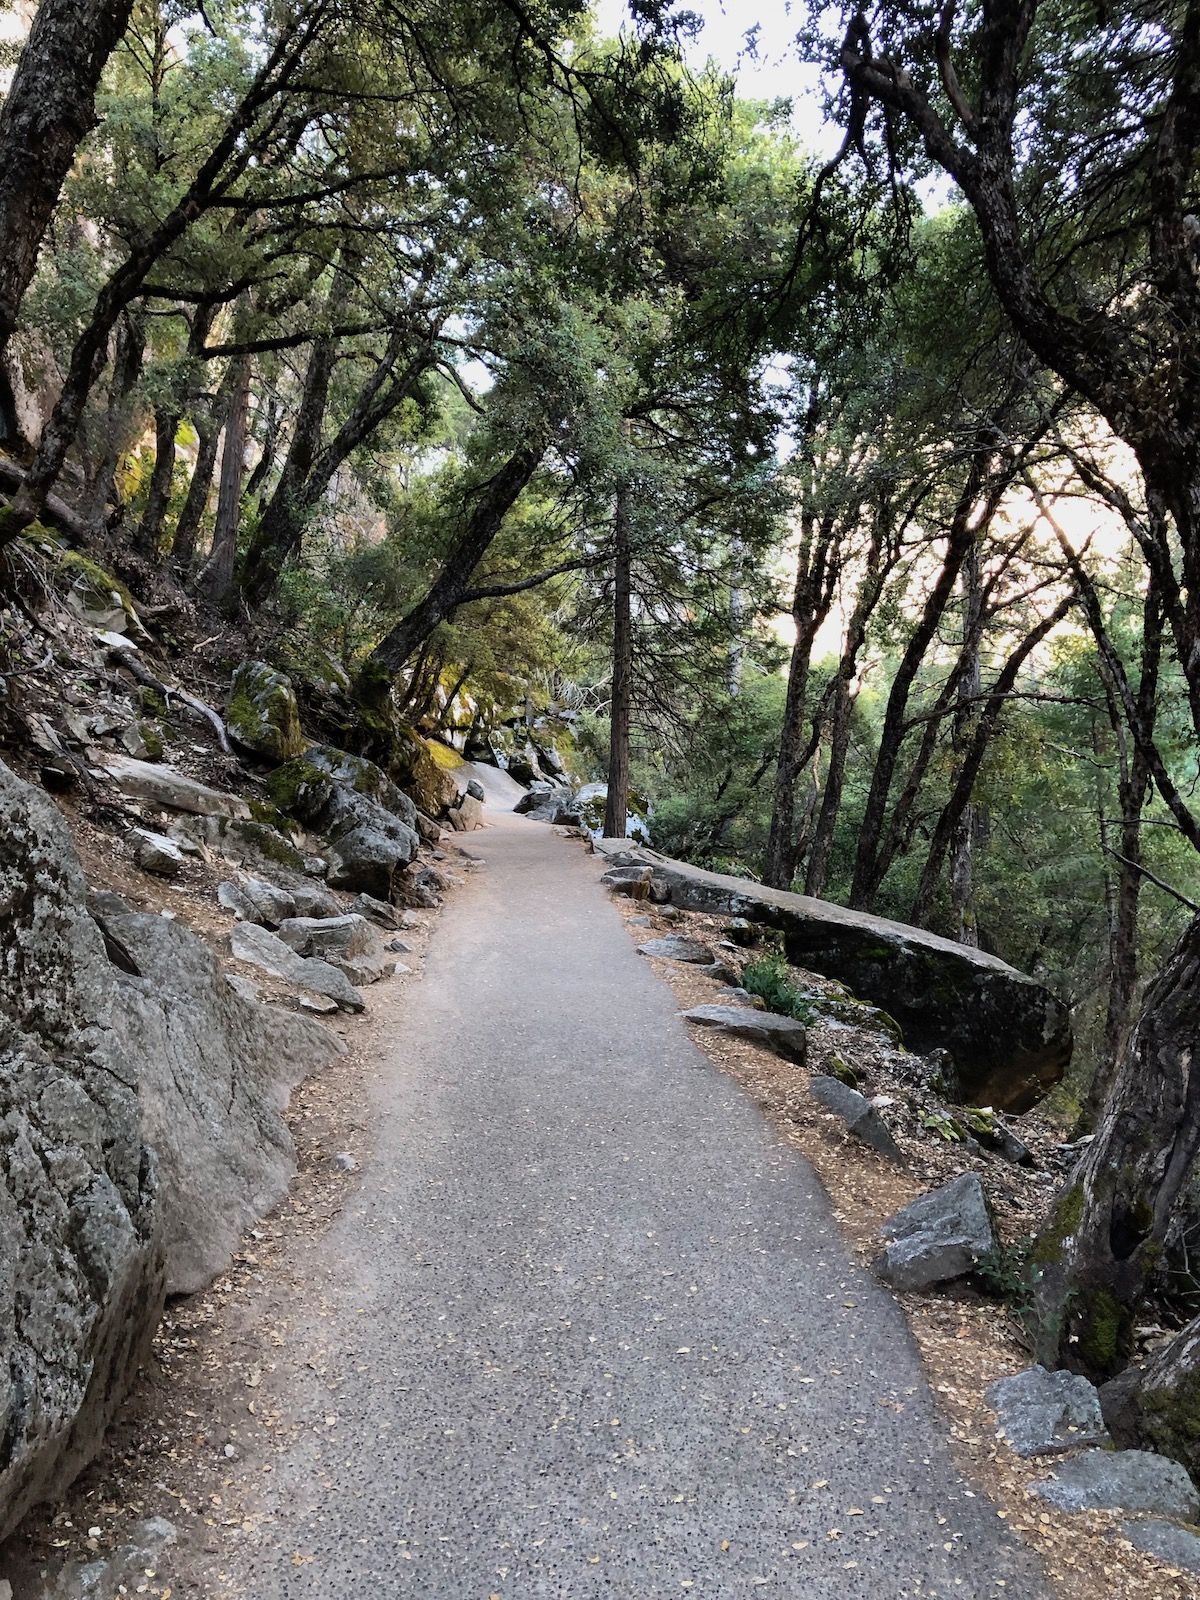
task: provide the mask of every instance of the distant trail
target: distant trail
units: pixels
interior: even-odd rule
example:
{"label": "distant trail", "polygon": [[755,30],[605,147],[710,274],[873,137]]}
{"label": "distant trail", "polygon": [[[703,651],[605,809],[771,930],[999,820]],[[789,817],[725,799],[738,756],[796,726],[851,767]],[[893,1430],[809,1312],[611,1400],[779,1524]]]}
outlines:
{"label": "distant trail", "polygon": [[1007,1533],[985,1497],[969,1497],[901,1314],[891,1297],[854,1263],[811,1168],[688,1039],[670,991],[638,956],[598,881],[600,866],[542,826],[488,810],[496,825],[466,841],[488,863],[445,911],[411,1009],[365,1117],[376,1145],[341,1217],[311,1251],[309,1282],[279,1309],[294,1329],[260,1400],[297,1423],[297,1438],[259,1479],[261,1524],[234,1552],[224,1549],[197,1594],[316,1600],[413,1595],[435,1600],[785,1595],[800,1600],[950,1596],[1041,1600],[1047,1593],[1036,1557]]}

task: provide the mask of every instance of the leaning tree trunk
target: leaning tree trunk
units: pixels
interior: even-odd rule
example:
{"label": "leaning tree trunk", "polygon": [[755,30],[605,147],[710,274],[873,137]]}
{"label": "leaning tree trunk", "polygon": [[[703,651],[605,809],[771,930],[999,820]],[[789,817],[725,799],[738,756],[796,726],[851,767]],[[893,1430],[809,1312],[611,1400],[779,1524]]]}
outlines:
{"label": "leaning tree trunk", "polygon": [[102,426],[101,453],[84,495],[83,518],[92,535],[101,532],[106,525],[110,503],[117,498],[117,477],[122,458],[133,442],[140,427],[135,399],[135,391],[144,367],[146,336],[144,322],[127,316],[118,327],[111,378]]}
{"label": "leaning tree trunk", "polygon": [[[982,565],[980,544],[977,539],[972,545],[964,564],[963,629],[967,662],[960,682],[953,728],[953,745],[961,771],[975,719],[980,711],[979,701],[982,687],[981,653],[983,617]],[[974,903],[975,875],[976,809],[972,791],[955,828],[950,847],[948,878],[952,925],[951,937],[965,945],[977,947],[979,942]]]}
{"label": "leaning tree trunk", "polygon": [[136,534],[136,547],[140,553],[152,558],[157,555],[170,499],[176,458],[176,438],[182,415],[177,402],[172,400],[157,407],[155,413],[155,459],[149,485],[146,505]]}
{"label": "leaning tree trunk", "polygon": [[1114,1437],[1124,1446],[1150,1450],[1180,1460],[1194,1478],[1200,1481],[1200,1319],[1198,1315],[1141,1368],[1130,1368],[1102,1389],[1101,1400],[1105,1421]]}
{"label": "leaning tree trunk", "polygon": [[[0,106],[0,366],[14,330],[23,296],[34,274],[39,250],[79,143],[95,124],[95,92],[105,63],[125,30],[132,9],[131,0],[41,0],[8,93]],[[0,439],[15,433],[15,416],[0,416]]]}
{"label": "leaning tree trunk", "polygon": [[1200,1061],[1194,1061],[1200,1030],[1200,916],[1193,920],[1145,994],[1141,1013],[1130,1037],[1100,1127],[1079,1168],[1059,1198],[1049,1223],[1034,1246],[1034,1287],[1039,1359],[1048,1365],[1078,1364],[1097,1377],[1111,1377],[1129,1354],[1134,1315],[1161,1251],[1171,1214],[1200,1149]]}
{"label": "leaning tree trunk", "polygon": [[209,502],[221,431],[221,408],[227,397],[222,389],[213,400],[211,412],[206,418],[197,418],[195,425],[198,439],[196,458],[186,497],[173,534],[171,549],[172,563],[181,576],[186,576],[194,562],[199,529]]}
{"label": "leaning tree trunk", "polygon": [[373,650],[366,663],[363,688],[370,689],[368,680],[392,679],[438,624],[452,615],[467,595],[471,577],[501,529],[506,516],[538,468],[551,437],[548,429],[545,434],[518,448],[476,493],[475,503],[459,541],[450,552],[442,570],[421,600],[416,603]]}
{"label": "leaning tree trunk", "polygon": [[633,646],[632,637],[632,574],[628,513],[625,491],[617,495],[614,519],[614,613],[612,694],[606,804],[603,829],[605,837],[623,839],[627,835],[632,699]]}

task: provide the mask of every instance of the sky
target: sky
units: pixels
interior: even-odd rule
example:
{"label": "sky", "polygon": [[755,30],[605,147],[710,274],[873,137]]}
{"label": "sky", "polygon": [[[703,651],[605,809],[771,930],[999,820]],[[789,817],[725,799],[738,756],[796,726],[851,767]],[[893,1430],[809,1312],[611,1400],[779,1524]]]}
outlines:
{"label": "sky", "polygon": [[[830,154],[839,141],[839,133],[823,123],[817,73],[798,62],[794,42],[800,22],[796,6],[787,0],[753,0],[749,6],[720,0],[685,0],[687,8],[703,17],[704,28],[688,52],[694,65],[700,66],[710,57],[737,77],[739,93],[748,99],[793,99],[793,122],[798,138],[808,148],[821,155]],[[604,33],[616,34],[629,17],[625,0],[594,0],[593,10]],[[758,32],[753,52],[747,50],[746,33],[757,24]]]}

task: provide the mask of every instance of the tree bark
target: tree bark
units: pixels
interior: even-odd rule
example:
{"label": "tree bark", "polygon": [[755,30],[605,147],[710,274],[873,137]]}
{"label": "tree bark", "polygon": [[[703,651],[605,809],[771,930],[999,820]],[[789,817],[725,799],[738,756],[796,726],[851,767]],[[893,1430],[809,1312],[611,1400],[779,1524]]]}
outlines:
{"label": "tree bark", "polygon": [[336,346],[332,339],[317,342],[306,375],[304,396],[282,477],[262,518],[244,562],[242,585],[248,603],[259,605],[273,592],[286,562],[300,546],[306,518],[323,497],[336,472],[358,446],[366,441],[415,389],[434,362],[432,344],[424,344],[398,373],[395,369],[405,341],[397,329],[382,360],[359,395],[347,419],[324,447],[318,449]]}
{"label": "tree bark", "polygon": [[550,429],[515,450],[491,477],[475,491],[474,505],[461,536],[428,591],[372,650],[367,662],[367,673],[375,678],[395,676],[418,647],[440,622],[451,616],[467,596],[470,578],[502,527],[504,519],[540,465],[552,435]]}
{"label": "tree bark", "polygon": [[613,661],[609,752],[605,814],[603,828],[605,837],[623,839],[627,833],[632,702],[633,650],[632,625],[632,569],[627,490],[623,488],[617,494],[613,525],[614,541]]}
{"label": "tree bark", "polygon": [[[972,726],[978,713],[982,681],[981,655],[983,616],[982,564],[980,541],[975,539],[964,563],[963,634],[967,660],[959,685],[958,702],[953,728],[953,742],[960,772],[965,764],[970,746]],[[978,947],[979,940],[974,907],[974,856],[976,825],[974,785],[954,829],[950,846],[948,878],[952,925],[951,938],[970,947]]]}
{"label": "tree bark", "polygon": [[1027,634],[1006,662],[986,700],[978,706],[970,743],[963,748],[954,786],[935,827],[911,914],[914,924],[923,925],[928,921],[934,891],[947,856],[952,850],[971,808],[971,798],[985,757],[1007,700],[1014,690],[1022,668],[1030,655],[1048,636],[1076,603],[1074,595],[1068,595]]}
{"label": "tree bark", "polygon": [[73,347],[64,382],[52,413],[44,426],[32,464],[9,517],[0,526],[0,546],[17,536],[22,526],[39,516],[77,434],[86,401],[105,364],[110,335],[123,311],[138,296],[152,267],[212,205],[219,188],[227,189],[254,159],[259,143],[249,134],[264,107],[283,89],[324,20],[325,8],[314,0],[289,16],[275,44],[184,193],[146,234],[134,243],[128,255],[100,290],[89,318]]}
{"label": "tree bark", "polygon": [[815,754],[817,740],[816,727],[811,737],[805,737],[804,722],[812,654],[817,636],[831,606],[840,569],[839,524],[832,512],[818,518],[810,512],[803,519],[791,613],[796,631],[791,654],[768,837],[763,864],[763,880],[768,886],[790,890],[801,854],[796,815],[796,784],[801,772]]}
{"label": "tree bark", "polygon": [[977,457],[959,501],[958,512],[951,527],[941,570],[907,643],[891,685],[859,837],[849,903],[855,909],[869,910],[887,869],[881,850],[888,801],[906,730],[905,719],[910,692],[948,603],[972,537],[968,516],[982,479],[982,466]]}
{"label": "tree bark", "polygon": [[194,562],[199,530],[209,501],[220,438],[223,416],[228,410],[228,375],[204,413],[198,415],[195,421],[198,439],[196,458],[187,494],[174,531],[171,548],[171,562],[181,575],[186,575]]}
{"label": "tree bark", "polygon": [[[33,278],[39,250],[81,140],[96,125],[95,93],[103,68],[126,28],[132,8],[131,0],[41,0],[7,95],[0,106],[0,362],[3,366],[25,291]],[[3,414],[12,406],[0,407],[0,440],[16,434],[16,416]]]}
{"label": "tree bark", "polygon": [[1200,1315],[1191,1321],[1140,1369],[1130,1369],[1102,1388],[1101,1401],[1104,1419],[1115,1439],[1123,1446],[1148,1450],[1180,1460],[1194,1478],[1200,1479],[1200,1419],[1197,1414],[1197,1400],[1200,1395]]}
{"label": "tree bark", "polygon": [[1034,1248],[1034,1294],[1039,1359],[1051,1366],[1067,1360],[1102,1378],[1110,1377],[1128,1360],[1135,1312],[1160,1253],[1173,1208],[1193,1166],[1200,1143],[1200,1061],[1194,1060],[1200,1028],[1200,919],[1193,920],[1147,990],[1142,1011],[1124,1052],[1099,1130]]}
{"label": "tree bark", "polygon": [[804,893],[819,898],[825,891],[836,825],[841,806],[853,706],[852,685],[858,669],[858,658],[865,642],[868,625],[896,559],[897,544],[889,540],[889,556],[882,558],[888,522],[888,506],[881,500],[873,519],[870,543],[865,560],[865,573],[858,590],[834,682],[828,736],[828,764],[817,818],[808,855]]}
{"label": "tree bark", "polygon": [[[1109,716],[1119,753],[1120,848],[1109,943],[1108,997],[1102,1053],[1080,1113],[1078,1133],[1092,1130],[1105,1107],[1127,1041],[1138,980],[1137,937],[1142,875],[1142,814],[1150,790],[1151,774],[1145,750],[1136,740],[1130,750],[1117,692],[1101,662]],[[1153,739],[1155,733],[1163,622],[1159,593],[1152,572],[1143,604],[1142,657],[1137,703],[1148,736]]]}
{"label": "tree bark", "polygon": [[224,605],[232,593],[244,476],[251,379],[251,357],[241,356],[234,359],[230,402],[225,428],[217,509],[210,555],[198,578],[196,587],[217,605]]}
{"label": "tree bark", "polygon": [[[181,373],[176,373],[170,392],[155,409],[155,459],[144,512],[137,532],[136,547],[141,554],[153,558],[159,554],[165,520],[170,504],[177,453],[176,439],[184,414],[187,384]],[[215,306],[197,308],[189,334],[188,356],[193,359],[203,347],[215,316]]]}
{"label": "tree bark", "polygon": [[101,431],[101,453],[84,493],[83,518],[91,533],[102,531],[105,526],[109,504],[115,498],[117,473],[123,456],[138,432],[138,419],[135,414],[134,393],[144,367],[146,337],[144,324],[138,319],[127,316],[122,318],[117,330],[113,366]]}

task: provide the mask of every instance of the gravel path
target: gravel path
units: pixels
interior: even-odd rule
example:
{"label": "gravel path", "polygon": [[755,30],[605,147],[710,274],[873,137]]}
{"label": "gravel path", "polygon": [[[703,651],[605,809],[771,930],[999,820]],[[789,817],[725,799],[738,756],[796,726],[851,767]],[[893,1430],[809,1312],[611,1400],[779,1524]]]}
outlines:
{"label": "gravel path", "polygon": [[301,1424],[248,1509],[257,1530],[212,1571],[207,1592],[266,1600],[414,1595],[435,1600],[780,1595],[812,1600],[1046,1595],[1038,1564],[954,1468],[941,1421],[896,1303],[853,1262],[808,1164],[778,1140],[751,1102],[689,1042],[670,992],[637,954],[598,880],[600,864],[541,825],[506,816],[465,843],[488,862],[446,910],[373,1107],[374,1152],[341,1218],[314,1249],[303,1305],[285,1307],[295,1330],[258,1402]]}

